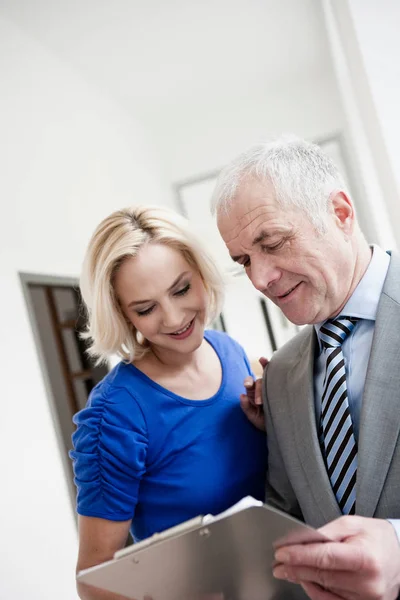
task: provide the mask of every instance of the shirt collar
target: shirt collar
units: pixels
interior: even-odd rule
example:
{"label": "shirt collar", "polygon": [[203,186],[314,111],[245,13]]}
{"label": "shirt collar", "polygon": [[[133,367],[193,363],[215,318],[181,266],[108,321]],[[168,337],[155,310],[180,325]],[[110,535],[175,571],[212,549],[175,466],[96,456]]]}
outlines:
{"label": "shirt collar", "polygon": [[[372,257],[367,269],[356,288],[341,312],[338,316],[348,316],[375,321],[378,305],[389,266],[390,260],[390,256],[377,245],[372,245]],[[314,325],[317,334],[325,321]]]}

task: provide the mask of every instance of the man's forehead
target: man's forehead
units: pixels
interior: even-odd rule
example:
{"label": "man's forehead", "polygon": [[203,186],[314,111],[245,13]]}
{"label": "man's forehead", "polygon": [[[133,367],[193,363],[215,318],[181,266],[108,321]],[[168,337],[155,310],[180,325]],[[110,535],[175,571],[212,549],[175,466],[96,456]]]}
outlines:
{"label": "man's forehead", "polygon": [[279,208],[276,204],[269,203],[265,200],[260,199],[259,201],[250,203],[244,202],[236,202],[227,213],[223,213],[218,216],[217,222],[220,233],[226,243],[229,243],[239,236],[252,236],[260,226],[266,226],[278,216]]}
{"label": "man's forehead", "polygon": [[240,183],[230,204],[227,208],[227,210],[222,209],[222,213],[229,217],[239,219],[244,215],[251,211],[256,205],[276,204],[276,199],[275,192],[270,183],[253,177],[247,177]]}
{"label": "man's forehead", "polygon": [[222,235],[229,233],[233,234],[236,230],[238,232],[247,227],[260,215],[265,211],[265,207],[264,203],[259,206],[249,207],[242,203],[237,202],[232,206],[228,212],[219,214],[217,220],[220,231]]}

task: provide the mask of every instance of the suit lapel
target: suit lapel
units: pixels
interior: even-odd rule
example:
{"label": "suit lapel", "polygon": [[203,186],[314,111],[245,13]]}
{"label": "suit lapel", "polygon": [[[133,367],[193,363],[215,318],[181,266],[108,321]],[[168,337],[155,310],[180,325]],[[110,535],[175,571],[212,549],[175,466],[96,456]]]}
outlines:
{"label": "suit lapel", "polygon": [[316,339],[314,328],[310,326],[309,331],[300,350],[297,362],[295,362],[292,369],[288,372],[287,387],[289,391],[290,413],[296,416],[296,421],[292,421],[294,435],[299,459],[311,493],[314,498],[313,502],[314,506],[319,508],[323,516],[323,520],[327,522],[342,515],[333,493],[320,448],[316,425],[313,382],[314,360],[314,355]]}
{"label": "suit lapel", "polygon": [[370,517],[374,516],[400,432],[400,412],[399,401],[400,379],[400,347],[399,343],[400,327],[400,266],[398,257],[393,255],[378,308],[374,334],[364,391],[360,422],[356,500],[356,512],[361,515]]}

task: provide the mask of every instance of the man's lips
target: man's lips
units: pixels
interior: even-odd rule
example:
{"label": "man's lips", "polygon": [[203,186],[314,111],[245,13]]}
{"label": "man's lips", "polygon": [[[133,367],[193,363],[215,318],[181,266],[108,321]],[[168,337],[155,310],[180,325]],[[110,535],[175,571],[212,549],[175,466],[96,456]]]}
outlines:
{"label": "man's lips", "polygon": [[290,288],[285,292],[281,294],[275,294],[275,297],[279,299],[281,299],[285,298],[299,286],[301,282]]}

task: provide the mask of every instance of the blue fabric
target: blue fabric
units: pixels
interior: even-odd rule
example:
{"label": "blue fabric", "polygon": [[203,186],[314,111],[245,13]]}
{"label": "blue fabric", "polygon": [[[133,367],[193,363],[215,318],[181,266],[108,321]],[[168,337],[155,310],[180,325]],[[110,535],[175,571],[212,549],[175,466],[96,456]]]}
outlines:
{"label": "blue fabric", "polygon": [[264,501],[267,454],[265,434],[250,424],[240,408],[239,395],[244,391],[243,379],[251,373],[250,365],[241,346],[224,333],[207,330],[205,337],[215,350],[222,365],[222,383],[217,394],[206,400],[187,400],[161,387],[132,365],[119,363],[92,391],[86,407],[73,418],[78,428],[73,436],[74,450],[69,454],[73,460],[77,490],[77,513],[86,516],[99,517],[115,521],[133,519],[131,531],[135,540],[140,540],[200,514],[217,513],[224,510],[248,494]]}

